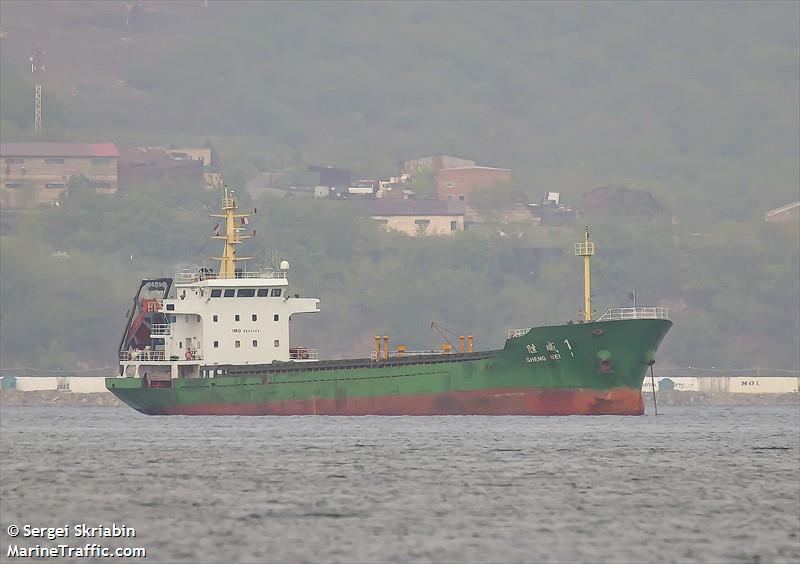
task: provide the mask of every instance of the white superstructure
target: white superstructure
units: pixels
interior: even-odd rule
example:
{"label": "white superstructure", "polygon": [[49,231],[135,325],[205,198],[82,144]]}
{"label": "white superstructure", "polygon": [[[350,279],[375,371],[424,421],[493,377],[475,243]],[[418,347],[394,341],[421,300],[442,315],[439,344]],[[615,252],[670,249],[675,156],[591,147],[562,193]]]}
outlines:
{"label": "white superstructure", "polygon": [[313,361],[318,359],[317,351],[303,347],[289,348],[289,320],[297,313],[314,313],[319,311],[319,299],[292,297],[289,292],[288,262],[282,261],[280,268],[249,272],[236,269],[236,262],[245,259],[236,257],[234,246],[250,236],[243,235],[246,214],[235,214],[236,201],[226,188],[223,207],[226,224],[226,235],[213,237],[226,240],[219,273],[207,268],[178,272],[173,278],[144,279],[134,302],[120,348],[120,376],[143,377],[158,380],[180,377],[185,378],[213,377],[219,365],[267,364],[276,361]]}

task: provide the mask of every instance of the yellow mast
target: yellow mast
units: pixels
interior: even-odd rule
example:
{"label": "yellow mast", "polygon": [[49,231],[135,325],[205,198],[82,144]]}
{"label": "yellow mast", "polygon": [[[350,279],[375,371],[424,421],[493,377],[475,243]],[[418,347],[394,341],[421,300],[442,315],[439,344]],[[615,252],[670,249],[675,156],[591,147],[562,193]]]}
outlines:
{"label": "yellow mast", "polygon": [[591,292],[590,269],[590,257],[595,253],[594,243],[590,241],[588,226],[585,226],[585,238],[584,242],[575,244],[575,256],[584,256],[584,317],[585,321],[591,321]]}
{"label": "yellow mast", "polygon": [[222,257],[212,257],[212,260],[221,260],[218,278],[236,278],[236,262],[248,259],[252,257],[236,257],[235,245],[252,236],[240,234],[246,229],[240,225],[246,224],[237,225],[237,220],[248,217],[252,214],[235,214],[238,205],[237,201],[232,192],[226,184],[224,187],[224,196],[222,202],[222,210],[226,213],[222,214],[210,214],[210,217],[222,218],[225,219],[225,235],[212,235],[211,239],[224,239],[225,243]]}

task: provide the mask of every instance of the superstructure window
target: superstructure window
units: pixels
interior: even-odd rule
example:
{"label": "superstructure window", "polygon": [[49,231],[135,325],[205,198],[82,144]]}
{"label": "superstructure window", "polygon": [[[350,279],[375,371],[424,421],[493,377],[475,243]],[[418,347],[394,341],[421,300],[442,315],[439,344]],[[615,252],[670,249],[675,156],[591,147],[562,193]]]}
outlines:
{"label": "superstructure window", "polygon": [[271,296],[274,297],[280,297],[282,292],[282,289],[278,288],[273,288],[271,291]]}
{"label": "superstructure window", "polygon": [[62,158],[46,158],[45,161],[46,164],[64,164],[64,159]]}
{"label": "superstructure window", "polygon": [[224,297],[234,297],[235,295],[235,289],[225,289],[224,293]]}
{"label": "superstructure window", "polygon": [[269,289],[265,288],[260,288],[259,290],[258,288],[257,295],[259,297],[267,297],[269,294]]}
{"label": "superstructure window", "polygon": [[212,289],[211,292],[211,296],[212,298],[221,297],[222,294],[222,290],[220,289]]}
{"label": "superstructure window", "polygon": [[258,344],[257,340],[253,340],[252,342],[252,346],[255,348],[257,348]]}
{"label": "superstructure window", "polygon": [[45,186],[49,189],[63,189],[65,188],[65,184],[63,183],[46,183]]}
{"label": "superstructure window", "polygon": [[218,315],[214,314],[212,318],[213,322],[218,322]]}
{"label": "superstructure window", "polygon": [[213,343],[213,347],[215,348],[219,348],[219,341],[214,341]]}
{"label": "superstructure window", "polygon": [[274,321],[279,321],[279,314],[274,314]]}
{"label": "superstructure window", "polygon": [[274,347],[277,348],[280,346],[279,340],[275,339],[277,340],[274,340]]}
{"label": "superstructure window", "polygon": [[238,340],[236,340],[235,343],[235,348],[240,348],[241,344],[242,343]]}
{"label": "superstructure window", "polygon": [[254,297],[255,295],[255,289],[251,288],[242,288],[244,289],[239,289],[237,293],[237,297]]}
{"label": "superstructure window", "polygon": [[111,164],[111,159],[109,158],[92,158],[91,160],[91,164],[96,165],[106,165]]}
{"label": "superstructure window", "polygon": [[240,316],[239,314],[235,314],[235,321],[240,321]]}
{"label": "superstructure window", "polygon": [[251,318],[253,322],[257,321],[257,314],[253,314],[252,313]]}
{"label": "superstructure window", "polygon": [[22,183],[18,182],[6,182],[5,185],[6,188],[20,188],[22,187]]}
{"label": "superstructure window", "polygon": [[173,304],[167,304],[166,307],[167,310],[170,311],[174,311],[175,307],[175,305]]}
{"label": "superstructure window", "polygon": [[21,158],[6,158],[4,162],[9,165],[14,164],[24,164],[25,160]]}

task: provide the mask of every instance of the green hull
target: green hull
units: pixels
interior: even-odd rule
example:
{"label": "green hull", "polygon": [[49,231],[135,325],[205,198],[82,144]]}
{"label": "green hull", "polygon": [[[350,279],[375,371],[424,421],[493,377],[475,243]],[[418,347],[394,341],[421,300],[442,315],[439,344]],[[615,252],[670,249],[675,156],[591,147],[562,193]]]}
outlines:
{"label": "green hull", "polygon": [[405,357],[376,362],[367,359],[241,366],[214,366],[216,377],[148,382],[138,378],[108,378],[105,386],[120,399],[143,414],[303,415],[307,414],[352,415],[526,414],[533,415],[608,414],[633,415],[644,413],[640,387],[648,367],[672,323],[664,319],[635,319],[535,327],[525,335],[507,340],[504,349],[475,353]]}

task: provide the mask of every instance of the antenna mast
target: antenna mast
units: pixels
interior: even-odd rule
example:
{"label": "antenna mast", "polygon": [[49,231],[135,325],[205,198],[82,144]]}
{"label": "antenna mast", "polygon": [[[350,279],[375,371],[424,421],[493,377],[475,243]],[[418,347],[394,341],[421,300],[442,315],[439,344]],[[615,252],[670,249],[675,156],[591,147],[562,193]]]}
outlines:
{"label": "antenna mast", "polygon": [[43,127],[42,122],[42,80],[45,68],[43,60],[44,52],[39,48],[39,44],[36,43],[29,58],[31,69],[35,83],[34,106],[34,131],[38,133],[42,132]]}
{"label": "antenna mast", "polygon": [[223,214],[209,214],[213,217],[225,219],[225,235],[212,235],[212,239],[221,239],[225,241],[222,257],[212,257],[212,260],[220,260],[219,278],[236,278],[236,262],[250,259],[251,257],[236,257],[235,245],[253,236],[241,234],[246,230],[243,226],[248,224],[247,218],[252,214],[238,214],[234,211],[239,207],[233,192],[225,184],[222,205]]}

